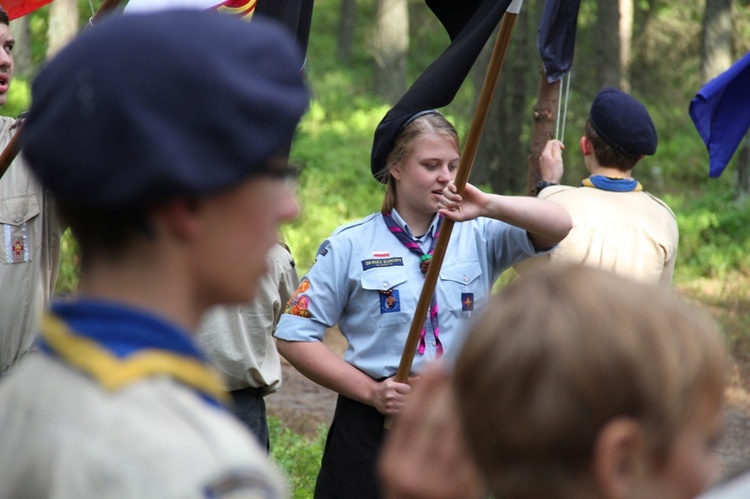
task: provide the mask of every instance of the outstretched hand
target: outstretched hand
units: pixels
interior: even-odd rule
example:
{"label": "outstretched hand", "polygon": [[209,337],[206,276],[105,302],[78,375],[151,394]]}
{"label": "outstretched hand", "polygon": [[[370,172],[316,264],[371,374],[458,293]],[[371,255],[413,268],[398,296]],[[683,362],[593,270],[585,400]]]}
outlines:
{"label": "outstretched hand", "polygon": [[448,218],[455,221],[465,221],[474,219],[485,214],[487,201],[487,195],[477,188],[467,182],[462,195],[458,195],[455,183],[452,180],[445,188],[438,206],[439,212]]}

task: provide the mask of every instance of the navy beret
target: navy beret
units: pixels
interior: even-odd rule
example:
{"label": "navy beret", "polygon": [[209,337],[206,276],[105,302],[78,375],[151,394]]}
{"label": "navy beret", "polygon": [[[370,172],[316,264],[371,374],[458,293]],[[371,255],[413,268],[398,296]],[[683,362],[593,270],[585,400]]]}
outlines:
{"label": "navy beret", "polygon": [[657,136],[654,124],[645,106],[630,95],[617,89],[608,87],[600,91],[593,101],[589,115],[589,120],[596,133],[615,151],[628,157],[635,158],[645,155],[652,155],[656,152],[657,144]]}
{"label": "navy beret", "polygon": [[256,15],[251,22],[213,12],[190,10],[174,10],[146,14],[112,15],[78,37],[64,49],[38,74],[32,87],[32,103],[23,131],[23,151],[30,165],[45,186],[57,197],[92,207],[128,207],[176,197],[208,195],[230,187],[255,174],[269,171],[268,161],[274,154],[286,151],[298,123],[308,104],[308,92],[300,71],[303,59],[292,36],[280,25]]}

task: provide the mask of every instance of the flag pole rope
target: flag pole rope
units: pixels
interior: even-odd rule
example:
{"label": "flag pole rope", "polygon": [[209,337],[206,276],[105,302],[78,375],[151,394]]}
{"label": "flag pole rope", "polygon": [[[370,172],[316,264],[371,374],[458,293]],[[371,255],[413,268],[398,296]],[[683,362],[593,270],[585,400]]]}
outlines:
{"label": "flag pole rope", "polygon": [[[555,136],[554,134],[555,139],[559,139],[560,135],[560,128],[561,112],[563,96],[563,86],[561,83],[559,87],[558,104],[556,117]],[[563,77],[564,79],[564,74]]]}
{"label": "flag pole rope", "polygon": [[[565,92],[564,107],[562,121],[562,126],[560,136],[560,141],[564,143],[564,137],[567,111],[569,100],[570,83],[572,76],[572,71],[569,71],[565,76],[567,77],[566,84]],[[561,92],[562,90],[562,84],[561,86]]]}

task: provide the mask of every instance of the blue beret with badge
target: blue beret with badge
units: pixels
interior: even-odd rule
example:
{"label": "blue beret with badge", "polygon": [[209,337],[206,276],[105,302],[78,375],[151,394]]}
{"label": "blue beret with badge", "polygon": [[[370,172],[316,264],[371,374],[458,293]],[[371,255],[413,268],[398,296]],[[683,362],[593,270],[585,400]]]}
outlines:
{"label": "blue beret with badge", "polygon": [[658,141],[655,126],[645,106],[630,95],[617,89],[609,87],[601,90],[595,98],[590,109],[589,118],[590,123],[599,136],[617,153],[633,158],[637,158],[643,155],[653,155],[656,151]]}
{"label": "blue beret with badge", "polygon": [[135,206],[175,197],[204,196],[219,192],[253,176],[270,172],[270,159],[278,153],[286,151],[299,121],[309,102],[308,91],[300,71],[304,59],[291,34],[280,25],[256,15],[251,22],[209,11],[175,10],[145,14],[113,15],[86,31],[56,55],[35,79],[32,89],[32,104],[22,132],[23,151],[33,171],[56,197],[86,206],[116,208]]}

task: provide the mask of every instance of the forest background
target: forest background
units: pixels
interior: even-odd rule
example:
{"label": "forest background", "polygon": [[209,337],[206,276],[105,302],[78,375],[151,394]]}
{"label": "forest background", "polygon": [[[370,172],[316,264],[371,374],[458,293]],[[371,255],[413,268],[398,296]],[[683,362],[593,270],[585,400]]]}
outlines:
{"label": "forest background", "polygon": [[[688,103],[703,85],[750,50],[750,0],[582,0],[569,95],[564,110],[565,183],[576,184],[587,175],[577,146],[591,101],[602,86],[615,86],[630,92],[648,106],[659,133],[658,153],[639,162],[634,173],[646,189],[665,200],[676,214],[681,234],[674,281],[675,291],[712,314],[721,325],[735,360],[735,383],[745,388],[750,377],[750,200],[750,141],[747,136],[721,178],[708,178],[708,154],[688,114]],[[318,244],[337,226],[379,210],[384,188],[370,176],[369,161],[374,129],[394,102],[449,43],[447,35],[422,0],[316,0],[305,72],[314,97],[294,142],[291,161],[301,168],[299,194],[303,215],[281,231],[295,254],[300,274],[312,265]],[[526,0],[518,17],[469,181],[500,194],[527,194],[532,133],[539,112],[540,66],[536,37],[544,0]],[[10,24],[16,41],[16,75],[4,114],[15,115],[28,108],[30,81],[47,60],[85,26],[103,0],[58,0]],[[462,137],[467,135],[494,39],[490,42],[452,104],[441,110],[455,123]],[[77,280],[76,243],[68,232],[63,241],[64,260],[58,284],[59,293],[74,292]],[[127,85],[127,73],[138,68],[123,68],[123,85]],[[509,270],[498,285],[515,277]]]}

